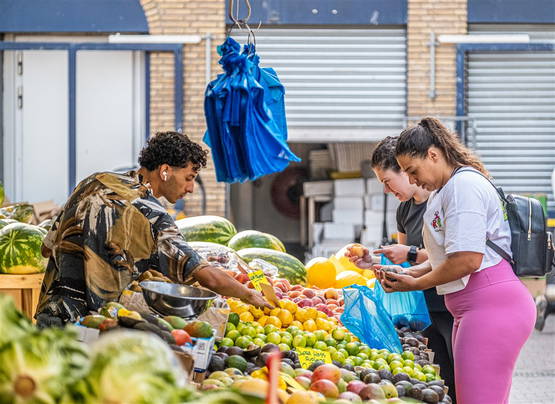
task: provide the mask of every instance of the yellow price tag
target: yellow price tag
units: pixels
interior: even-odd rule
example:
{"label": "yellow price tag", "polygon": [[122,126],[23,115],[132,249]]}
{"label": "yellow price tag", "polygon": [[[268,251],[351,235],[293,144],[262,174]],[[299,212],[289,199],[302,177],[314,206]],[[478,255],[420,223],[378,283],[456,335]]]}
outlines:
{"label": "yellow price tag", "polygon": [[280,372],[280,376],[285,383],[292,388],[295,389],[304,391],[305,389],[293,378],[289,375],[283,372]]}
{"label": "yellow price tag", "polygon": [[331,356],[329,352],[325,351],[318,350],[310,348],[295,348],[296,351],[299,357],[299,361],[302,367],[306,369],[313,363],[317,361],[321,361],[331,364],[332,362]]}
{"label": "yellow price tag", "polygon": [[270,285],[267,279],[262,270],[258,270],[253,272],[248,273],[249,278],[251,281],[255,289],[260,292],[262,291],[261,284],[266,284]]}

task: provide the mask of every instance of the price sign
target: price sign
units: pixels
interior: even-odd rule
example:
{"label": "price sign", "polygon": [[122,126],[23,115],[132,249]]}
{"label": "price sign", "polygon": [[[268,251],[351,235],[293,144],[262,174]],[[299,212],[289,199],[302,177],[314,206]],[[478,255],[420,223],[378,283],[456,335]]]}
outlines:
{"label": "price sign", "polygon": [[253,272],[248,273],[249,278],[251,281],[254,287],[257,291],[261,292],[262,290],[261,284],[266,284],[270,285],[267,279],[262,270],[258,270]]}
{"label": "price sign", "polygon": [[299,357],[299,361],[302,367],[306,369],[313,363],[317,361],[321,361],[325,363],[332,363],[331,356],[329,352],[308,348],[296,348],[296,351]]}

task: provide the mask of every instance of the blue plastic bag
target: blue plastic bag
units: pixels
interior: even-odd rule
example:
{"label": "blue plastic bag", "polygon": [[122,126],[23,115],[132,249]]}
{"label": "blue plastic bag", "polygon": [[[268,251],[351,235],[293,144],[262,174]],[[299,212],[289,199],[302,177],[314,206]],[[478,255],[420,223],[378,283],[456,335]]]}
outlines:
{"label": "blue plastic bag", "polygon": [[344,312],[341,316],[341,321],[345,327],[363,342],[372,348],[381,349],[385,348],[391,352],[402,353],[402,346],[392,321],[382,304],[380,299],[376,297],[374,291],[366,286],[353,285],[343,289],[344,307]]}
{"label": "blue plastic bag", "polygon": [[284,170],[292,162],[301,161],[290,149],[286,141],[287,135],[283,98],[284,90],[273,70],[258,67],[258,57],[253,46],[248,46],[241,54],[241,46],[230,37],[218,48],[221,55],[220,63],[225,73],[221,74],[208,85],[205,94],[205,113],[207,128],[204,140],[211,149],[216,171],[217,180],[230,183],[256,179],[262,176]]}
{"label": "blue plastic bag", "polygon": [[[386,293],[380,283],[376,282],[374,286],[375,296],[381,300],[385,309],[389,314],[395,326],[400,327],[410,327],[412,330],[421,331],[428,327],[431,323],[428,309],[426,303],[423,291],[398,292]],[[391,261],[384,256],[381,257],[381,265],[394,265]],[[410,267],[409,263],[406,262],[400,265],[403,267]]]}

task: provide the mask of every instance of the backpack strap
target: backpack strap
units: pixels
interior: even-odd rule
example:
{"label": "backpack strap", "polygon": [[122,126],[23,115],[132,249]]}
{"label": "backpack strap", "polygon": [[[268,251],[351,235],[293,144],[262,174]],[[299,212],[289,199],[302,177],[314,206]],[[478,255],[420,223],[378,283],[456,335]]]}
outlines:
{"label": "backpack strap", "polygon": [[[503,202],[507,204],[508,202],[503,191],[499,188],[495,186],[491,179],[479,171],[469,169],[465,170],[461,167],[456,169],[453,176],[461,172],[472,172],[480,175],[486,179],[494,188],[497,192]],[[516,264],[512,257],[508,253],[495,243],[487,238],[486,245],[495,251],[499,255],[508,262],[514,267]]]}

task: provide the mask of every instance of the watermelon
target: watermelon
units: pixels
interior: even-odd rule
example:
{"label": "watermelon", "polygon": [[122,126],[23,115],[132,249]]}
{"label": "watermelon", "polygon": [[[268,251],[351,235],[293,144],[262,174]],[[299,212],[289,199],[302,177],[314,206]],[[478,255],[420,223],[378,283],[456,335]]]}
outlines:
{"label": "watermelon", "polygon": [[0,219],[0,229],[1,229],[6,226],[13,223],[19,223],[15,220],[11,219]]}
{"label": "watermelon", "polygon": [[227,246],[220,244],[209,242],[204,242],[192,241],[187,244],[197,252],[216,253],[235,253],[235,251]]}
{"label": "watermelon", "polygon": [[248,263],[255,259],[260,259],[272,264],[278,268],[279,277],[289,280],[291,284],[306,285],[307,275],[306,269],[301,261],[291,255],[284,252],[263,248],[248,248],[238,251],[237,254]]}
{"label": "watermelon", "polygon": [[0,208],[0,218],[5,219],[3,218],[13,219],[25,223],[30,223],[33,217],[34,210],[32,205],[24,203],[17,204]]}
{"label": "watermelon", "polygon": [[278,238],[270,234],[252,230],[248,230],[237,233],[228,243],[229,247],[237,251],[248,248],[263,248],[272,249],[277,251],[286,252],[284,245]]}
{"label": "watermelon", "polygon": [[211,242],[219,244],[227,245],[228,242],[237,232],[233,224],[225,218],[217,216],[194,216],[176,221],[177,227],[187,242],[198,241]]}
{"label": "watermelon", "polygon": [[44,272],[45,269],[46,259],[42,257],[41,250],[42,241],[44,237],[44,230],[33,225],[22,223],[13,223],[3,227],[0,231],[0,273],[11,274],[26,274]]}

